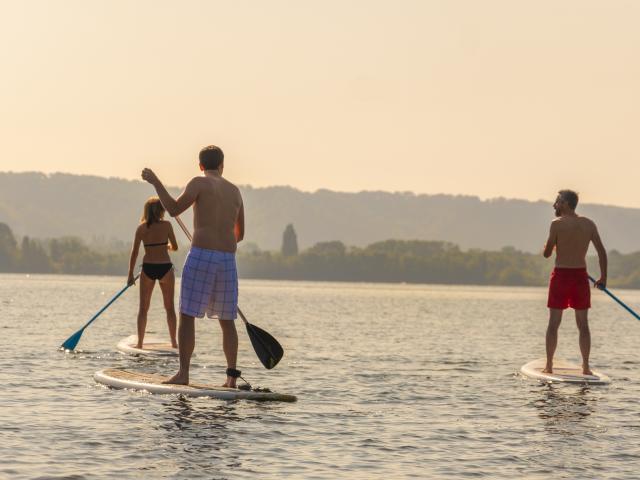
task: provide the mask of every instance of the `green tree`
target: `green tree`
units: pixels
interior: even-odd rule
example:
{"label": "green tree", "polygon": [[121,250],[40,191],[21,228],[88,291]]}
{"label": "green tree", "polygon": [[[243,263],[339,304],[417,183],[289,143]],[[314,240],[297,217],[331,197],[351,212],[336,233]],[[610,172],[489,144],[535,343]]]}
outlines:
{"label": "green tree", "polygon": [[38,241],[30,239],[26,235],[22,240],[20,252],[20,258],[19,267],[20,271],[28,273],[50,273],[52,270],[52,265],[51,260],[42,246]]}
{"label": "green tree", "polygon": [[305,253],[327,257],[344,256],[347,250],[345,245],[339,241],[329,241],[325,242],[319,242],[310,248],[305,251]]}
{"label": "green tree", "polygon": [[9,226],[4,223],[0,223],[0,271],[7,272],[14,271],[16,267],[18,257],[17,242]]}
{"label": "green tree", "polygon": [[296,233],[292,224],[288,224],[285,229],[283,235],[283,240],[281,250],[282,255],[286,257],[298,255],[298,248],[297,237]]}

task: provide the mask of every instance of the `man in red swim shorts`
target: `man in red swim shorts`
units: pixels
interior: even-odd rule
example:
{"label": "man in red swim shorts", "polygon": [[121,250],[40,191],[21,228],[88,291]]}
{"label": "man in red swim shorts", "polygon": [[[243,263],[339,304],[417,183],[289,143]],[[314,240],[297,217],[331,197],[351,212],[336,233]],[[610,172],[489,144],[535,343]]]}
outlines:
{"label": "man in red swim shorts", "polygon": [[546,351],[547,357],[545,373],[553,373],[553,358],[557,345],[558,331],[562,318],[563,309],[574,308],[577,326],[579,330],[579,341],[583,362],[583,374],[592,374],[589,365],[589,359],[591,340],[588,322],[588,310],[590,306],[590,288],[586,265],[586,256],[589,245],[592,241],[598,254],[601,275],[595,286],[605,288],[607,277],[607,255],[594,222],[588,218],[577,215],[575,211],[578,203],[578,194],[570,190],[560,190],[553,206],[556,217],[551,224],[549,236],[542,255],[548,259],[556,248],[555,268],[552,273],[549,285],[548,304],[550,315],[546,336]]}

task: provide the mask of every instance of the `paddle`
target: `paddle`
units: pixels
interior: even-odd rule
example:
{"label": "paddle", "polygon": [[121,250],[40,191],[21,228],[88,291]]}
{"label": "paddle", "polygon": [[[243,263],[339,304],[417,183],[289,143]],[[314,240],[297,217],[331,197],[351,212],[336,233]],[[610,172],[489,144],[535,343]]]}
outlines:
{"label": "paddle", "polygon": [[[72,335],[62,344],[60,348],[66,350],[74,350],[78,343],[85,329],[94,321],[113,303],[128,289],[130,285],[126,285],[101,309],[79,330]],[[138,279],[140,275],[137,275],[134,280]]]}
{"label": "paddle", "polygon": [[[612,293],[605,287],[598,286],[599,289],[602,290],[621,306],[625,309],[631,314],[638,320],[640,320],[640,315],[639,315],[623,302]],[[596,284],[596,280],[592,277],[589,274],[589,278],[594,284],[595,285]]]}
{"label": "paddle", "polygon": [[[256,354],[265,368],[270,369],[274,368],[281,359],[284,353],[283,348],[275,338],[267,332],[256,326],[249,323],[238,306],[238,312],[245,325],[250,340]],[[188,239],[192,242],[192,236],[180,218],[176,215],[175,219]]]}

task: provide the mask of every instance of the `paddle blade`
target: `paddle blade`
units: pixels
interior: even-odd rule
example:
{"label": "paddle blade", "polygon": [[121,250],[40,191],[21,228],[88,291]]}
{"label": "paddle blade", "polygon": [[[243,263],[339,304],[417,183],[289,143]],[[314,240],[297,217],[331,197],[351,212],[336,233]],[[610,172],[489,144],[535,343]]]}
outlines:
{"label": "paddle blade", "polygon": [[247,322],[246,325],[247,332],[253,347],[259,359],[266,369],[271,369],[275,367],[281,359],[284,353],[283,348],[276,339],[267,332],[254,325]]}
{"label": "paddle blade", "polygon": [[67,339],[61,346],[62,349],[67,350],[75,350],[76,347],[83,333],[84,329],[85,328],[82,328]]}

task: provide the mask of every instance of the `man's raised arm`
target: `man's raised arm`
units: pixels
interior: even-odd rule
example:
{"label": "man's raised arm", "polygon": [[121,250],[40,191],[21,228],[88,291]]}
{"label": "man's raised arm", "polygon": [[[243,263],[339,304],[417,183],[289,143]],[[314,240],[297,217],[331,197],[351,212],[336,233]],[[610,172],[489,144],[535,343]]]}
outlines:
{"label": "man's raised arm", "polygon": [[175,200],[168,192],[162,183],[151,169],[145,168],[142,172],[142,179],[153,185],[163,206],[170,216],[174,217],[180,214],[190,207],[195,201],[197,197],[197,188],[194,178],[190,181],[182,194]]}

